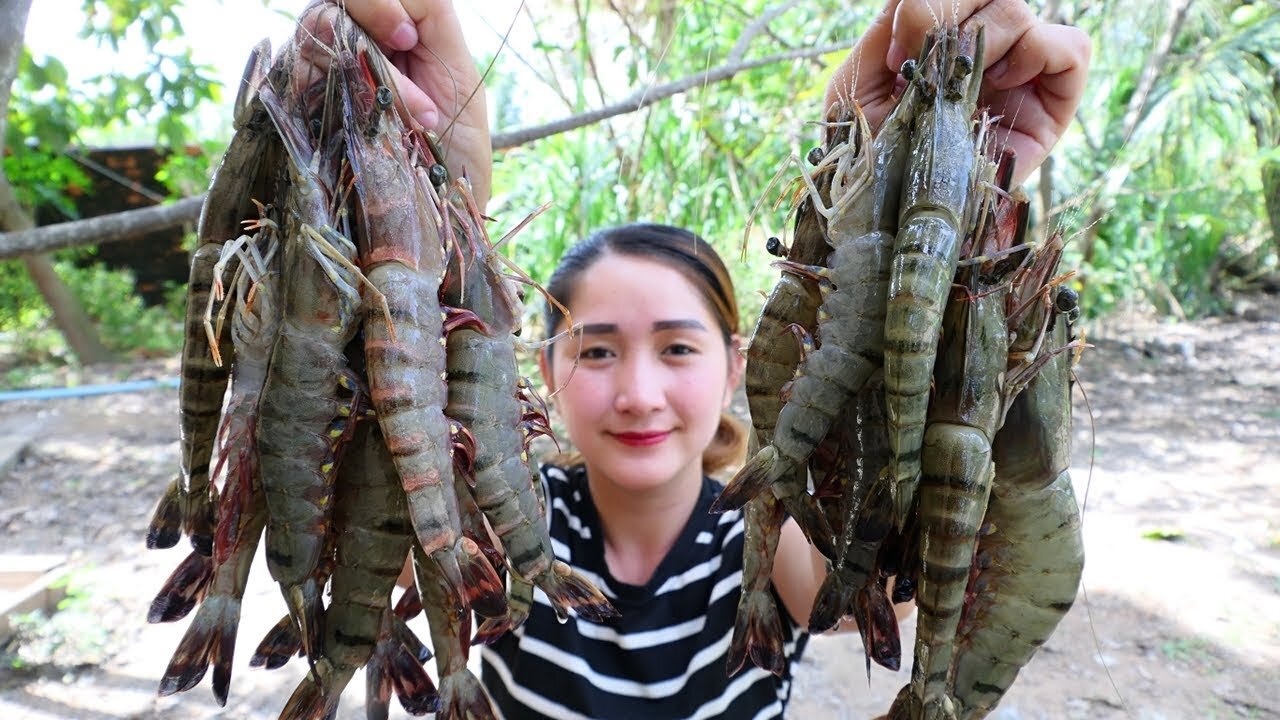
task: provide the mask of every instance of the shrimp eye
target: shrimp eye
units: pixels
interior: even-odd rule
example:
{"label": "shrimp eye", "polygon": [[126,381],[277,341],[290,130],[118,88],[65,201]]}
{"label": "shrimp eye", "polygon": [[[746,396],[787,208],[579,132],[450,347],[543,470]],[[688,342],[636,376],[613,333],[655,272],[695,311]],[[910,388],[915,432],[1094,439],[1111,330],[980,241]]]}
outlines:
{"label": "shrimp eye", "polygon": [[769,237],[766,241],[765,247],[768,253],[776,257],[784,257],[787,255],[788,249],[778,237]]}
{"label": "shrimp eye", "polygon": [[1067,287],[1061,287],[1058,291],[1055,300],[1055,309],[1061,313],[1070,313],[1078,310],[1079,297],[1078,292],[1071,288]]}
{"label": "shrimp eye", "polygon": [[916,61],[913,59],[908,59],[903,62],[900,72],[904,79],[908,81],[912,80],[916,73]]}
{"label": "shrimp eye", "polygon": [[968,56],[960,55],[955,58],[955,62],[953,68],[953,77],[958,78],[962,78],[968,76],[973,70],[973,59]]}
{"label": "shrimp eye", "polygon": [[393,100],[393,94],[389,87],[385,86],[378,86],[375,93],[375,101],[378,107],[382,110],[387,110],[392,106]]}
{"label": "shrimp eye", "polygon": [[438,163],[432,165],[429,169],[429,176],[432,184],[438,188],[444,186],[448,179],[448,172],[444,165]]}
{"label": "shrimp eye", "polygon": [[825,151],[821,146],[816,146],[809,151],[806,157],[807,161],[812,165],[816,166],[822,161],[825,156]]}

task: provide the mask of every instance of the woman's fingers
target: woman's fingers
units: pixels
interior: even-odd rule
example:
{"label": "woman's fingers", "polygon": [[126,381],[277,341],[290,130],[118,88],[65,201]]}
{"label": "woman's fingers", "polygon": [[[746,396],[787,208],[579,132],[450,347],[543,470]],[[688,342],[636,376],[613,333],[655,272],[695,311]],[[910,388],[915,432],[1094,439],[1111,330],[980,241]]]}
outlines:
{"label": "woman's fingers", "polygon": [[874,129],[888,111],[887,107],[876,113],[878,101],[888,101],[894,93],[898,68],[887,65],[885,60],[891,43],[894,18],[897,8],[902,0],[888,0],[885,7],[858,41],[847,57],[837,69],[827,87],[826,102],[828,116],[832,115],[832,108],[839,105],[847,105],[856,98]]}
{"label": "woman's fingers", "polygon": [[357,0],[346,3],[347,12],[374,40],[390,50],[397,51],[409,50],[418,43],[418,31],[415,22],[400,0]]}

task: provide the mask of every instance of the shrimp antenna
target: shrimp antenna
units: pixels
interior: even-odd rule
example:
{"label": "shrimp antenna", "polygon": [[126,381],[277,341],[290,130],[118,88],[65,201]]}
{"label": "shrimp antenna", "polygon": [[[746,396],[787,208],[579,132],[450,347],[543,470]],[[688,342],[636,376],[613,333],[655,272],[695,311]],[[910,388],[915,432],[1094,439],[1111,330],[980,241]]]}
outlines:
{"label": "shrimp antenna", "polygon": [[[480,80],[457,110],[441,134],[442,141],[447,147],[448,143],[447,138],[463,109],[467,107],[483,86],[485,81],[491,72],[498,58],[506,46],[512,31],[521,11],[526,3],[522,0],[513,15],[510,25],[503,37],[498,49],[494,54],[481,76]],[[419,44],[438,60],[445,69],[454,85],[456,98],[457,92],[457,82],[452,72],[435,51],[423,44]]]}

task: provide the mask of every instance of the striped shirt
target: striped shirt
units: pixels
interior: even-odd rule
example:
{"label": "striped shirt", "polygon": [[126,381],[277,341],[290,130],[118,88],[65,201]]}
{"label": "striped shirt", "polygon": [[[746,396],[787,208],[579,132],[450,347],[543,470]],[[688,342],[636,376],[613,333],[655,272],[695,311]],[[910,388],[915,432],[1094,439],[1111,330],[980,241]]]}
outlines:
{"label": "striped shirt", "polygon": [[636,586],[614,580],[604,559],[603,532],[588,490],[585,468],[542,467],[554,554],[596,584],[620,612],[622,617],[600,625],[575,617],[560,624],[545,594],[537,590],[533,610],[523,626],[482,650],[482,680],[505,720],[674,719],[704,720],[714,718],[761,720],[781,718],[791,689],[791,663],[799,657],[807,639],[779,602],[788,666],[781,679],[755,667],[748,659],[740,673],[728,678],[726,664],[743,577],[743,518],[740,510],[713,516],[708,510],[722,486],[705,477],[700,498],[679,537],[646,586]]}

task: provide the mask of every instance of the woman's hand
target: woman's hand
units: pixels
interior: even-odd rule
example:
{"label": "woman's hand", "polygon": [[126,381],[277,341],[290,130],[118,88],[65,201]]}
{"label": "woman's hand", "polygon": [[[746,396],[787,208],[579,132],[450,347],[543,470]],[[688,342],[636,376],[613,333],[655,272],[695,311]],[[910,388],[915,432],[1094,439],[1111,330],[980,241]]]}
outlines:
{"label": "woman's hand", "polygon": [[917,56],[926,32],[938,22],[945,26],[959,19],[962,29],[985,25],[984,72],[979,105],[988,107],[993,116],[1000,116],[998,139],[1007,143],[1017,154],[1014,184],[1021,183],[1042,163],[1070,123],[1083,95],[1091,51],[1090,38],[1077,28],[1041,22],[1023,0],[959,0],[955,3],[929,3],[924,0],[890,0],[838,69],[827,89],[827,105],[853,98],[860,105],[872,127],[876,129],[894,105],[904,86],[898,71],[905,60]]}
{"label": "woman's hand", "polygon": [[398,72],[397,80],[398,90],[409,112],[422,126],[438,135],[446,154],[446,163],[453,176],[468,176],[477,205],[483,210],[490,195],[492,155],[485,95],[479,71],[467,47],[451,0],[346,0],[346,11],[380,46]]}

